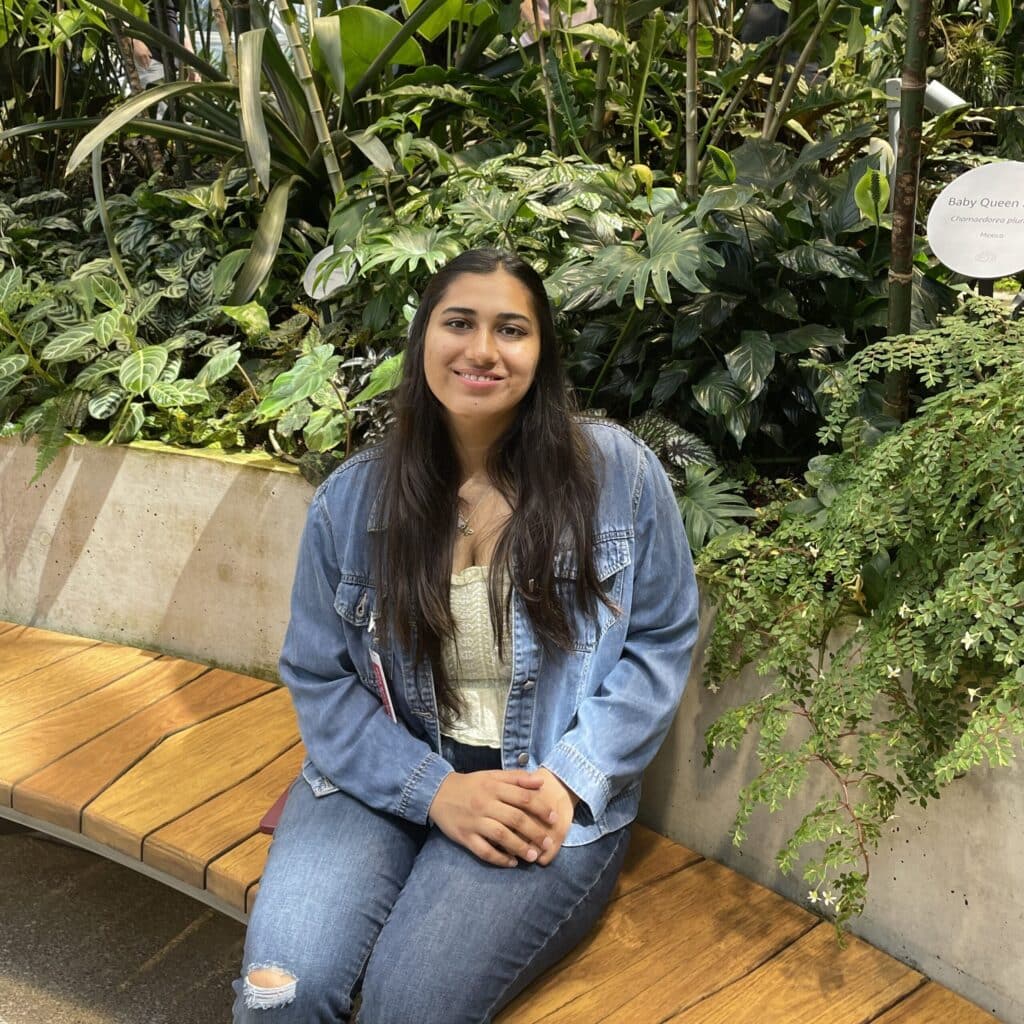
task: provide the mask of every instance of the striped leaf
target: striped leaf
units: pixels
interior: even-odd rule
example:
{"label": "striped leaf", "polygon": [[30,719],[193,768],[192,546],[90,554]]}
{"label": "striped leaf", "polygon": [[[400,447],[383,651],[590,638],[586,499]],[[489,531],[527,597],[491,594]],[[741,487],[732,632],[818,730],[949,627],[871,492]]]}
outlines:
{"label": "striped leaf", "polygon": [[120,407],[122,402],[126,396],[126,392],[118,384],[109,383],[100,388],[88,403],[88,414],[96,420],[109,420]]}
{"label": "striped leaf", "polygon": [[162,346],[148,346],[140,350],[130,353],[121,364],[119,374],[120,383],[130,392],[140,395],[156,382],[167,362],[168,354]]}
{"label": "striped leaf", "polygon": [[29,361],[27,356],[21,353],[16,353],[0,359],[0,380],[18,375],[27,366]]}
{"label": "striped leaf", "polygon": [[0,310],[13,311],[14,301],[14,295],[21,286],[22,282],[22,271],[18,266],[0,276]]}
{"label": "striped leaf", "polygon": [[123,357],[119,355],[105,355],[95,360],[82,369],[74,380],[75,387],[85,390],[91,390],[95,387],[109,375],[115,372],[123,361]]}
{"label": "striped leaf", "polygon": [[82,352],[93,339],[93,327],[89,324],[79,324],[65,331],[49,342],[45,346],[40,355],[42,360],[55,363],[72,361]]}
{"label": "striped leaf", "polygon": [[90,279],[94,295],[101,303],[111,309],[123,306],[125,301],[124,296],[116,281],[104,275],[94,275]]}
{"label": "striped leaf", "polygon": [[114,338],[118,328],[122,314],[120,309],[109,309],[96,317],[93,322],[93,332],[96,340],[102,348],[108,347]]}
{"label": "striped leaf", "polygon": [[298,177],[291,174],[277,183],[271,192],[263,209],[250,251],[236,281],[229,300],[229,305],[239,305],[249,301],[270,273],[277,254],[285,222],[291,187]]}
{"label": "striped leaf", "polygon": [[129,409],[124,421],[113,439],[117,443],[126,443],[132,440],[140,431],[144,421],[144,412],[141,403],[134,403]]}
{"label": "striped leaf", "polygon": [[202,403],[209,398],[208,392],[204,386],[193,380],[182,380],[169,383],[155,383],[149,390],[149,397],[159,408],[174,408]]}

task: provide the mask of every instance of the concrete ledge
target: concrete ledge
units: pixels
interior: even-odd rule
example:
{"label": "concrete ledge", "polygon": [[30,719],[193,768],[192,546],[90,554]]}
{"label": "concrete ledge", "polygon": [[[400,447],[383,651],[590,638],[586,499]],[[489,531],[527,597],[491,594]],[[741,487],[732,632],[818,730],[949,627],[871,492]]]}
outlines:
{"label": "concrete ledge", "polygon": [[[125,447],[68,449],[37,483],[30,485],[36,449],[7,439],[0,442],[0,619],[149,648],[271,679],[286,625],[294,559],[313,488],[295,474],[256,470],[244,464]],[[943,798],[926,809],[902,807],[872,866],[868,913],[852,928],[857,934],[1013,1024],[1024,1024],[1024,984],[1018,968],[1024,957],[1024,790],[1020,766],[998,771],[979,771],[947,788]],[[750,673],[713,695],[700,685],[699,657],[688,690],[665,746],[647,774],[641,819],[655,830],[805,905],[807,886],[800,879],[781,876],[773,857],[803,813],[789,806],[773,816],[759,811],[750,823],[748,843],[737,850],[728,837],[739,788],[758,771],[753,742],[718,756],[710,770],[702,764],[704,730],[721,711],[761,692],[759,680]],[[815,793],[799,800],[807,808]]]}
{"label": "concrete ledge", "polygon": [[152,649],[269,679],[276,679],[276,664],[287,621],[290,590],[299,539],[313,488],[296,473],[263,471],[242,463],[124,447],[83,446],[66,449],[34,485],[35,446],[8,439],[0,441],[0,616],[10,621]]}

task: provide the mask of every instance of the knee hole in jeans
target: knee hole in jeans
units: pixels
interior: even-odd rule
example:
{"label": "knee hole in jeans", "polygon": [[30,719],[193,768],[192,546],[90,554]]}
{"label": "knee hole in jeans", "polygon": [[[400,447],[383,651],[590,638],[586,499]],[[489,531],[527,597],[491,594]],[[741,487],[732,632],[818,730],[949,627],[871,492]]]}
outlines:
{"label": "knee hole in jeans", "polygon": [[254,1009],[280,1007],[293,1002],[296,996],[297,979],[292,975],[277,965],[253,965],[247,970],[244,986],[244,997],[247,1008]]}

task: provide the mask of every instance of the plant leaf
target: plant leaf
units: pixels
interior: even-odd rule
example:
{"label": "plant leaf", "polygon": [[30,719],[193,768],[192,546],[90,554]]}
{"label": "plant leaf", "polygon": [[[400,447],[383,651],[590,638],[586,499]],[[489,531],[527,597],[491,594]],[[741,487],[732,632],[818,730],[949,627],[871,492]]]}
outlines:
{"label": "plant leaf", "polygon": [[277,253],[284,227],[291,188],[297,179],[297,175],[289,175],[274,186],[265,204],[249,253],[236,281],[229,300],[229,305],[238,305],[249,301],[270,273]]}
{"label": "plant leaf", "polygon": [[152,345],[130,353],[121,364],[119,370],[119,379],[123,387],[133,394],[141,395],[157,380],[168,360],[168,351],[161,346]]}
{"label": "plant leaf", "polygon": [[269,393],[254,410],[255,417],[262,422],[276,417],[293,404],[309,397],[330,381],[341,362],[341,358],[335,355],[332,345],[318,345],[312,352],[300,358],[292,369],[281,374],[274,380]]}
{"label": "plant leaf", "polygon": [[367,386],[352,398],[349,402],[350,406],[366,403],[378,395],[394,389],[400,382],[403,370],[403,353],[399,353],[382,361],[372,370]]}
{"label": "plant leaf", "polygon": [[160,382],[154,383],[149,390],[149,397],[158,407],[165,408],[179,407],[197,404],[208,401],[209,395],[204,385],[194,380],[180,380],[167,383]]}
{"label": "plant leaf", "polygon": [[857,183],[854,192],[854,197],[858,208],[864,217],[876,226],[880,225],[882,216],[888,205],[890,190],[888,178],[878,170],[869,168]]}
{"label": "plant leaf", "polygon": [[237,51],[241,129],[252,167],[263,187],[270,191],[270,145],[263,113],[263,100],[261,91],[263,42],[267,31],[263,27],[243,32],[239,39]]}
{"label": "plant leaf", "polygon": [[759,331],[742,331],[740,337],[740,344],[725,354],[725,361],[733,378],[746,393],[748,400],[754,398],[763,388],[766,380],[774,367],[776,350],[767,332]]}
{"label": "plant leaf", "polygon": [[743,393],[728,370],[719,368],[708,373],[699,381],[693,385],[693,395],[700,406],[709,414],[724,416],[738,406],[744,399]]}
{"label": "plant leaf", "polygon": [[89,324],[79,324],[63,332],[45,346],[40,354],[41,360],[53,363],[66,362],[74,360],[94,338],[93,327]]}
{"label": "plant leaf", "polygon": [[200,369],[195,379],[197,384],[209,385],[226,376],[237,364],[240,358],[240,343],[236,343],[217,353]]}

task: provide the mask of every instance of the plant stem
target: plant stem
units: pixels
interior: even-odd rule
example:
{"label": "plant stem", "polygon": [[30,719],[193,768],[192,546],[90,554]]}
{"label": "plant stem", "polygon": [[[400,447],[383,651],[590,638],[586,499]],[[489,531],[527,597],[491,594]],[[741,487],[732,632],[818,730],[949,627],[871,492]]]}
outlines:
{"label": "plant stem", "polygon": [[550,141],[551,150],[560,156],[556,130],[550,84],[547,72],[546,50],[543,38],[543,29],[537,0],[531,0],[541,71],[541,83],[546,106]]}
{"label": "plant stem", "polygon": [[687,198],[692,201],[696,200],[698,191],[698,151],[697,118],[698,109],[697,98],[697,48],[698,0],[688,0],[687,33],[686,82],[686,190]]}
{"label": "plant stem", "polygon": [[[910,332],[913,286],[913,257],[918,189],[920,170],[921,133],[932,0],[910,0],[907,16],[907,47],[902,76],[899,141],[893,192],[888,322],[887,333],[890,338]],[[883,387],[883,409],[886,414],[904,422],[908,415],[909,373],[905,370],[887,372]]]}
{"label": "plant stem", "polygon": [[238,78],[237,58],[230,31],[222,4],[222,0],[210,0],[210,6],[225,55],[227,72],[231,82],[237,84]]}
{"label": "plant stem", "polygon": [[638,310],[634,307],[631,311],[624,326],[603,365],[593,386],[589,389],[585,408],[590,408],[601,384],[617,353],[626,337],[630,332]]}
{"label": "plant stem", "polygon": [[[595,74],[595,94],[591,120],[591,126],[586,145],[588,152],[592,152],[603,136],[605,114],[608,92],[608,82],[610,67],[610,49],[606,46],[598,46],[597,63]],[[610,19],[611,0],[602,0],[599,8],[600,16],[600,23],[607,26]]]}
{"label": "plant stem", "polygon": [[761,136],[769,141],[774,141],[780,129],[806,65],[824,29],[829,22],[841,0],[831,0],[821,13],[818,21],[807,40],[793,69],[769,128]]}
{"label": "plant stem", "polygon": [[305,98],[308,111],[335,200],[347,193],[331,137],[330,130],[315,83],[311,66],[295,13],[288,0],[276,0],[292,53],[297,76]]}

